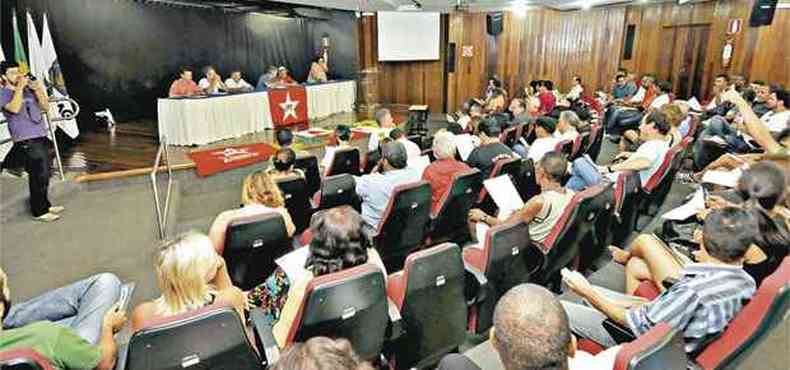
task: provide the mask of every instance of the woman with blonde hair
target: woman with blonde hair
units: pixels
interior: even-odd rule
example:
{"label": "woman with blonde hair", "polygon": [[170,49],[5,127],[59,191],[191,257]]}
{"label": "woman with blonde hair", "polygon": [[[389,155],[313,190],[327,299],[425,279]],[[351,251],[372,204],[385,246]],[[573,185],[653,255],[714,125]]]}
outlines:
{"label": "woman with blonde hair", "polygon": [[257,171],[246,177],[243,183],[241,196],[242,208],[225,211],[219,214],[212,224],[209,230],[209,236],[216,250],[220,251],[224,249],[225,236],[228,225],[232,220],[242,217],[254,216],[262,214],[276,212],[282,215],[289,236],[292,236],[295,231],[295,227],[288,211],[285,207],[285,202],[282,194],[273,177],[265,171]]}
{"label": "woman with blonde hair", "polygon": [[232,304],[243,318],[246,305],[246,298],[243,292],[232,284],[223,258],[216,253],[210,239],[204,234],[197,232],[188,232],[162,245],[156,257],[156,273],[161,296],[154,300],[142,303],[135,308],[132,314],[132,330],[136,331],[144,327],[146,322],[155,319],[168,317],[192,311],[221,301]]}

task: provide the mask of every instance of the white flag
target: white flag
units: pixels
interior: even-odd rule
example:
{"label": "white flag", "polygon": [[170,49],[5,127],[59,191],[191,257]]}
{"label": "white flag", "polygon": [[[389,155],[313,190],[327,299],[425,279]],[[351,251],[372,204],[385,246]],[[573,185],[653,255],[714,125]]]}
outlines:
{"label": "white flag", "polygon": [[29,53],[28,51],[30,73],[39,80],[43,79],[45,70],[42,60],[42,56],[41,43],[38,38],[38,34],[31,15],[28,11],[26,14],[27,24],[27,32]]}
{"label": "white flag", "polygon": [[4,53],[2,49],[2,46],[0,46],[0,62],[6,61],[5,60]]}
{"label": "white flag", "polygon": [[[43,24],[41,50],[41,61],[44,68],[44,79],[49,95],[55,99],[68,97],[68,93],[66,89],[65,82],[58,60],[48,22],[48,17],[44,13],[43,20]],[[69,115],[74,112],[75,108],[67,101],[59,101],[51,104],[50,113],[50,118],[62,117],[64,115]],[[79,134],[79,130],[75,119],[64,121],[58,121],[57,123],[60,128],[72,138],[76,138]]]}

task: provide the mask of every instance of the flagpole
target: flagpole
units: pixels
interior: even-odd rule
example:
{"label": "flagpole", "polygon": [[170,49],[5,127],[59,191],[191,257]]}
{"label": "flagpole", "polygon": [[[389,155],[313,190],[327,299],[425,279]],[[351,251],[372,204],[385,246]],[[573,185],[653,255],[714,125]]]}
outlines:
{"label": "flagpole", "polygon": [[49,112],[42,112],[44,120],[51,135],[54,146],[56,158],[56,161],[61,179],[61,181],[65,181],[65,176],[62,163],[58,142],[55,131],[52,124],[50,123],[49,116]]}

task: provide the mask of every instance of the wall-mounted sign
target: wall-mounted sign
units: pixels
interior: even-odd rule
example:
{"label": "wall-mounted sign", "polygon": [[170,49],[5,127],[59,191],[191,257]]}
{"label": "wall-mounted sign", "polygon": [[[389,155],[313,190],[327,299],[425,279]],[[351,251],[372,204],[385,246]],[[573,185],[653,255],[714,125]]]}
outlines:
{"label": "wall-mounted sign", "polygon": [[727,32],[728,34],[733,35],[737,34],[741,31],[742,27],[742,19],[730,19],[728,23]]}
{"label": "wall-mounted sign", "polygon": [[473,57],[474,53],[473,48],[473,46],[469,45],[464,45],[466,46],[462,46],[462,56],[465,57]]}

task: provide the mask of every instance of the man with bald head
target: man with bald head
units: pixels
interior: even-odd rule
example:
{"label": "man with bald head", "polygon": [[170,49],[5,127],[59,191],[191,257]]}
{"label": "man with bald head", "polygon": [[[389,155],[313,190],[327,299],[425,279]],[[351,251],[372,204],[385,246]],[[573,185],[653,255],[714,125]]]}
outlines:
{"label": "man with bald head", "polygon": [[522,284],[511,289],[497,303],[494,314],[494,326],[491,330],[490,340],[467,353],[477,352],[471,357],[483,354],[486,346],[492,347],[494,352],[479,358],[497,356],[499,360],[495,367],[487,361],[475,361],[465,355],[457,354],[448,355],[441,362],[437,370],[478,370],[484,368],[488,370],[502,369],[507,370],[537,369],[546,370],[591,369],[611,369],[619,347],[614,347],[594,357],[588,353],[576,350],[576,343],[571,333],[567,316],[558,299],[548,289],[532,284]]}

